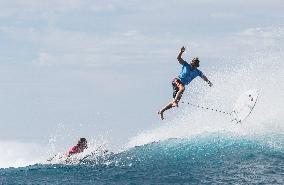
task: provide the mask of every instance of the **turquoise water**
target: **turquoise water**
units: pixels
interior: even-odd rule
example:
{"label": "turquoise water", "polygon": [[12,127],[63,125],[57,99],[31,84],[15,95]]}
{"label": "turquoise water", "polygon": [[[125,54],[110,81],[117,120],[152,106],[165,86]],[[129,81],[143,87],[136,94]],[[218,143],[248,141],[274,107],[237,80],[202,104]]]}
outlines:
{"label": "turquoise water", "polygon": [[38,164],[30,166],[17,168],[8,168],[0,170],[0,184],[284,184],[284,152],[283,147],[284,139],[283,135],[279,135],[259,138],[248,138],[234,137],[215,134],[214,135],[195,137],[183,139],[170,139],[163,141],[132,148],[116,154],[112,153],[102,156],[87,156],[79,161],[78,164]]}

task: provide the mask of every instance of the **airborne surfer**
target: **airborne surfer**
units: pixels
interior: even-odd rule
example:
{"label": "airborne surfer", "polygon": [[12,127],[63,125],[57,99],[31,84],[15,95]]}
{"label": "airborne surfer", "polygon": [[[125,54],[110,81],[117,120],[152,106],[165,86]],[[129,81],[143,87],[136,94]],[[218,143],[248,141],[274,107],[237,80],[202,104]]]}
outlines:
{"label": "airborne surfer", "polygon": [[164,112],[174,107],[178,107],[178,104],[180,100],[185,89],[185,85],[188,85],[192,80],[198,76],[199,76],[205,81],[209,84],[210,88],[213,85],[203,73],[198,69],[199,65],[199,61],[200,62],[198,58],[193,58],[189,65],[186,61],[182,59],[182,55],[185,51],[185,47],[183,46],[180,51],[177,57],[178,62],[182,65],[182,69],[178,77],[173,79],[172,83],[173,91],[173,101],[172,101],[162,109],[158,112],[158,113],[163,121],[164,117]]}

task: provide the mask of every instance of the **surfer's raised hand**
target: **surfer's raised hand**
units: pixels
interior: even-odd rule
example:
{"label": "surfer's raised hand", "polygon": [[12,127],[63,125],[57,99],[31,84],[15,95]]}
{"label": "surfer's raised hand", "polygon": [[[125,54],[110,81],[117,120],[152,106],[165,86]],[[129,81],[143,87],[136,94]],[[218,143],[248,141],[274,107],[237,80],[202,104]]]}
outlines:
{"label": "surfer's raised hand", "polygon": [[205,75],[202,75],[201,78],[208,83],[208,84],[211,88],[213,85],[213,83],[209,80],[208,79]]}
{"label": "surfer's raised hand", "polygon": [[184,52],[185,51],[185,47],[184,46],[181,48],[181,52]]}

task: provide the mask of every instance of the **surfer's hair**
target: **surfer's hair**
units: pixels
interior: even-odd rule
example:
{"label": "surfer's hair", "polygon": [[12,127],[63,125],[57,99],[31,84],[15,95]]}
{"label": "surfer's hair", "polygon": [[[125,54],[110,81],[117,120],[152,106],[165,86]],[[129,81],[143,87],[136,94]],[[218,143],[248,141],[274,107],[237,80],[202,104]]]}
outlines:
{"label": "surfer's hair", "polygon": [[79,143],[86,143],[87,142],[86,138],[80,138],[79,141]]}
{"label": "surfer's hair", "polygon": [[192,59],[192,62],[197,66],[195,67],[199,67],[199,63],[200,61],[198,57],[196,57]]}

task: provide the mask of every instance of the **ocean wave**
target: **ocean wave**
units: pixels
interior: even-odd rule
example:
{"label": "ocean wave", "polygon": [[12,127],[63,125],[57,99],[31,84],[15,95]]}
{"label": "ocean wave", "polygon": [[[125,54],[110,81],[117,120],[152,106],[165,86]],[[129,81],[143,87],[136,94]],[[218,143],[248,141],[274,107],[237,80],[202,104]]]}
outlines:
{"label": "ocean wave", "polygon": [[22,168],[0,170],[1,178],[7,181],[14,177],[22,182],[27,182],[26,176],[30,176],[33,182],[39,182],[39,177],[51,178],[50,182],[65,182],[76,182],[79,173],[80,183],[89,181],[93,183],[108,182],[111,184],[124,184],[128,182],[134,182],[137,184],[160,183],[164,184],[172,182],[177,183],[186,183],[191,182],[191,184],[228,182],[235,184],[256,184],[260,183],[269,184],[280,184],[284,182],[282,176],[284,169],[284,155],[283,144],[284,139],[283,135],[273,135],[274,145],[271,137],[247,138],[230,136],[218,133],[181,139],[177,138],[168,139],[164,141],[149,143],[141,146],[137,146],[115,154],[113,153],[98,157],[94,161],[94,156],[85,157],[77,164],[68,165],[60,164],[39,164]]}

